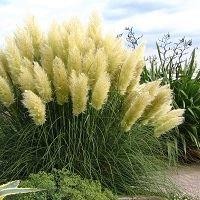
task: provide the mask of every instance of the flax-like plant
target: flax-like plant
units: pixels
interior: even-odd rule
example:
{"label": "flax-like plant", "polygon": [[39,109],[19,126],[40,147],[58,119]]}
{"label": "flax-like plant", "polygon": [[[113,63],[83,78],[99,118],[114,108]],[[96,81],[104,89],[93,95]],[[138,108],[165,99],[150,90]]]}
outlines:
{"label": "flax-like plant", "polygon": [[158,172],[161,161],[157,158],[163,157],[162,150],[156,138],[183,122],[182,111],[172,111],[170,106],[172,99],[171,91],[168,86],[160,86],[160,82],[156,81],[148,84],[139,84],[140,77],[144,63],[143,58],[144,48],[143,44],[133,51],[126,50],[119,39],[108,36],[103,36],[101,32],[101,26],[99,18],[94,15],[91,19],[86,30],[77,19],[73,19],[68,22],[61,24],[54,23],[47,34],[41,32],[34,19],[28,21],[26,25],[15,33],[13,38],[9,39],[5,48],[1,51],[0,104],[0,149],[1,171],[2,177],[21,177],[40,170],[50,171],[54,168],[60,168],[65,167],[86,177],[91,177],[97,179],[106,186],[110,186],[116,191],[130,193],[134,191],[150,192],[149,187],[159,185],[152,173]]}
{"label": "flax-like plant", "polygon": [[0,185],[0,200],[2,200],[7,196],[19,194],[30,193],[41,191],[42,191],[41,189],[27,188],[18,188],[18,186],[20,183],[20,181],[16,180],[18,181],[12,181],[2,185]]}

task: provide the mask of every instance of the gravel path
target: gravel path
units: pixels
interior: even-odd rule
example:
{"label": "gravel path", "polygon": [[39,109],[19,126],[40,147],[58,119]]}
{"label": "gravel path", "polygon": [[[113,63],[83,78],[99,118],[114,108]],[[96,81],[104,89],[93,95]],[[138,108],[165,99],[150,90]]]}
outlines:
{"label": "gravel path", "polygon": [[[200,163],[199,165],[181,166],[178,168],[172,169],[172,170],[169,175],[172,180],[180,187],[181,191],[185,194],[187,193],[188,194],[196,200],[200,200]],[[120,200],[160,200],[160,198],[152,197],[143,198],[139,197],[127,198],[129,197],[123,197],[125,198],[120,198]]]}
{"label": "gravel path", "polygon": [[192,166],[182,166],[172,172],[171,175],[170,175],[177,185],[180,186],[181,190],[185,193],[187,193],[192,196],[196,198],[196,199],[200,199],[200,165],[194,165]]}

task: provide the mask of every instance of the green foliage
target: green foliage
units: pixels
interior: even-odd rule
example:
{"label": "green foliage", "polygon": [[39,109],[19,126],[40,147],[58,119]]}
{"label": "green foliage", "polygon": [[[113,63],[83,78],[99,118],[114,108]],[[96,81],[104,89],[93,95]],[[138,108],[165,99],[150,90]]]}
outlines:
{"label": "green foliage", "polygon": [[22,187],[39,187],[45,189],[44,191],[38,193],[32,194],[20,195],[7,198],[7,199],[12,200],[19,200],[17,199],[24,200],[45,200],[49,199],[54,200],[66,199],[71,200],[96,200],[94,199],[103,200],[113,200],[118,199],[108,190],[103,190],[99,182],[85,179],[83,179],[79,176],[73,174],[66,170],[54,170],[54,172],[50,174],[51,173],[40,172],[37,174],[31,174],[27,180],[23,181],[20,185]]}
{"label": "green foliage", "polygon": [[[154,178],[154,174],[162,176],[162,167],[164,167],[163,159],[165,159],[159,140],[153,136],[153,132],[151,127],[141,125],[139,122],[135,124],[129,133],[125,133],[121,130],[122,96],[115,92],[113,92],[108,99],[108,103],[104,105],[103,109],[97,111],[90,106],[85,112],[77,117],[72,114],[72,110],[71,103],[61,107],[52,103],[48,103],[48,117],[47,121],[44,125],[39,127],[32,123],[26,113],[22,114],[20,109],[0,116],[1,138],[0,142],[1,178],[21,178],[26,177],[31,173],[36,173],[41,170],[50,171],[54,168],[60,169],[64,167],[85,177],[99,180],[104,186],[112,188],[115,192],[128,194],[139,193],[151,193],[152,186],[157,193],[162,187],[162,181],[165,182],[164,178],[159,181]],[[21,102],[18,102],[19,107]]]}

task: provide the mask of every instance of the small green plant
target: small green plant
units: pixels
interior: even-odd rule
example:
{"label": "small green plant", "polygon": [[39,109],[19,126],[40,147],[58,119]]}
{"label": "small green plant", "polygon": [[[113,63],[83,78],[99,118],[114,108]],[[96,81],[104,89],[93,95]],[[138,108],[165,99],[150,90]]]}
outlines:
{"label": "small green plant", "polygon": [[22,194],[27,193],[31,193],[40,191],[42,190],[31,188],[18,188],[18,186],[20,183],[20,181],[16,180],[18,181],[12,181],[2,185],[0,185],[0,200],[2,200],[6,197],[11,195]]}
{"label": "small green plant", "polygon": [[7,199],[18,200],[18,199],[23,200],[49,200],[47,199],[56,200],[66,199],[71,200],[96,200],[94,199],[101,200],[117,200],[116,196],[112,194],[112,192],[106,189],[103,190],[99,182],[85,179],[83,179],[79,176],[71,173],[69,171],[62,169],[64,170],[56,170],[52,173],[39,172],[38,174],[31,174],[27,180],[23,181],[20,185],[22,187],[38,187],[43,188],[46,190],[33,194],[19,195],[7,198]]}

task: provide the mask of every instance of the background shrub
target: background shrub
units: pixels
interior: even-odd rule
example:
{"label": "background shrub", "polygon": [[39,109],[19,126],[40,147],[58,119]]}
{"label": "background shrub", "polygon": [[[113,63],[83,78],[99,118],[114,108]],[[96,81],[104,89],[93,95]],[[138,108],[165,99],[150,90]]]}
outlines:
{"label": "background shrub", "polygon": [[[200,115],[199,111],[200,87],[200,75],[199,70],[195,61],[195,49],[194,49],[189,60],[184,62],[173,63],[173,60],[169,61],[169,63],[165,65],[156,66],[152,60],[151,69],[145,68],[144,72],[142,76],[144,81],[157,79],[158,78],[162,78],[163,83],[169,83],[171,88],[174,92],[174,97],[173,106],[176,108],[180,108],[185,109],[185,120],[183,124],[179,127],[173,130],[172,133],[167,135],[163,137],[167,140],[168,148],[168,153],[177,155],[178,153],[182,158],[186,159],[188,158],[193,160],[198,159],[198,155],[190,150],[199,149],[200,141],[200,128],[199,119]],[[159,54],[159,48],[158,51]]]}
{"label": "background shrub", "polygon": [[[184,37],[174,41],[169,32],[156,42],[157,51],[157,55],[153,55],[146,58],[147,64],[144,68],[141,78],[141,82],[147,82],[156,80],[161,79],[163,84],[169,84],[174,93],[174,97],[173,106],[176,108],[181,108],[186,110],[185,115],[185,121],[182,125],[175,129],[169,134],[162,136],[164,140],[163,146],[167,145],[168,152],[171,161],[176,162],[177,155],[181,155],[182,158],[187,159],[187,157],[194,160],[199,157],[198,155],[198,151],[195,153],[194,149],[199,149],[200,145],[200,128],[199,119],[200,115],[199,110],[200,101],[199,103],[200,95],[199,97],[200,87],[200,72],[196,62],[196,49],[193,49],[192,53],[190,54],[192,46],[192,40],[188,40]],[[119,34],[118,37],[123,37],[128,47],[135,49],[141,41],[142,35],[137,35],[133,27],[127,27],[122,34]]]}

